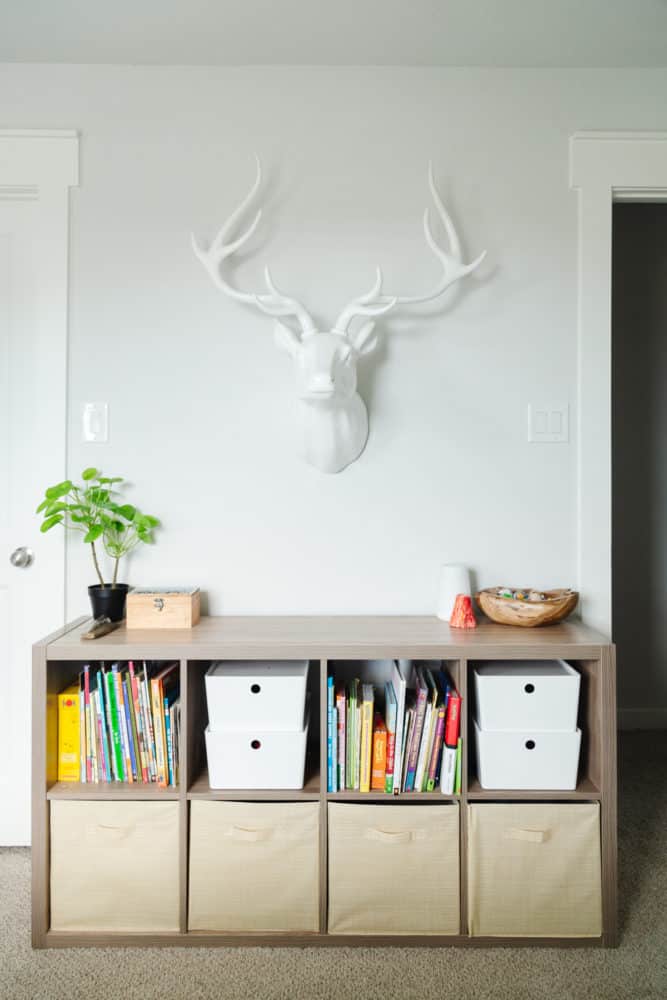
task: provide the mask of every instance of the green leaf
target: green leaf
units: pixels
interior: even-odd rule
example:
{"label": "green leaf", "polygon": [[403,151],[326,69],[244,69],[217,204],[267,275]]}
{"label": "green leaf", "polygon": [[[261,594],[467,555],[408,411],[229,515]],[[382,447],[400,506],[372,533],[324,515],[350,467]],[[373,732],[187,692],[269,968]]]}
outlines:
{"label": "green leaf", "polygon": [[99,471],[93,467],[89,467],[82,472],[82,479],[85,481],[96,479],[99,475]]}
{"label": "green leaf", "polygon": [[71,514],[71,521],[75,523],[80,523],[87,524],[91,521],[90,516],[85,515],[81,515]]}
{"label": "green leaf", "polygon": [[49,500],[56,500],[68,493],[72,487],[72,483],[70,480],[66,480],[47,489],[44,496]]}
{"label": "green leaf", "polygon": [[55,525],[60,523],[64,520],[62,514],[57,514],[53,516],[46,519],[42,524],[40,528],[40,532],[44,533],[51,529]]}
{"label": "green leaf", "polygon": [[118,513],[128,521],[133,521],[137,513],[137,509],[133,505],[129,504],[124,504],[116,508],[116,512]]}
{"label": "green leaf", "polygon": [[102,525],[98,524],[93,524],[90,528],[86,535],[84,537],[84,543],[91,543],[95,541],[102,535],[103,531]]}
{"label": "green leaf", "polygon": [[38,506],[36,509],[35,513],[40,513],[41,511],[45,509],[50,502],[48,498],[45,498]]}
{"label": "green leaf", "polygon": [[98,481],[103,484],[110,485],[115,484],[113,483],[124,482],[123,477],[98,477]]}
{"label": "green leaf", "polygon": [[50,501],[45,511],[45,517],[48,517],[56,513],[69,510],[69,504],[60,502],[56,502]]}

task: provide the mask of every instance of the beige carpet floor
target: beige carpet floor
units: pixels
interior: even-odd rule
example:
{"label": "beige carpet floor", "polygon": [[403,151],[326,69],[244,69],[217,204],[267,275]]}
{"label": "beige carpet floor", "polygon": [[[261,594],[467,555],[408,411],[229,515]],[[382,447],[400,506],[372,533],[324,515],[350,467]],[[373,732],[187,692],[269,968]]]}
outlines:
{"label": "beige carpet floor", "polygon": [[667,733],[625,733],[621,741],[620,864],[620,907],[621,941],[618,949],[402,949],[100,949],[33,952],[30,947],[29,922],[30,853],[25,849],[0,850],[0,1000],[202,1000],[213,997],[217,1000],[292,1000],[297,997],[306,1000],[388,1000],[432,1000],[449,997],[455,1000],[632,1000],[662,1000],[667,997]]}

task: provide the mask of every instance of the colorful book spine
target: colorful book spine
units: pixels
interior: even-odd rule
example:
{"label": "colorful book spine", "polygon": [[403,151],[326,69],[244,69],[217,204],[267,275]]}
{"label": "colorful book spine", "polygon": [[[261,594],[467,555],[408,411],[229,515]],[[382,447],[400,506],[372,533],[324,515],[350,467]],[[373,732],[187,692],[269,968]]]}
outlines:
{"label": "colorful book spine", "polygon": [[157,781],[157,767],[154,728],[153,724],[151,703],[149,695],[148,680],[146,668],[145,667],[140,682],[140,693],[143,704],[145,724],[148,737],[149,768],[150,778],[153,783]]}
{"label": "colorful book spine", "polygon": [[358,686],[357,693],[357,701],[355,707],[354,759],[354,790],[360,791],[361,773],[361,741],[362,715],[361,692]]}
{"label": "colorful book spine", "polygon": [[89,664],[85,664],[84,669],[84,683],[85,717],[86,749],[86,782],[93,782],[92,749],[92,734],[90,704],[90,669]]}
{"label": "colorful book spine", "polygon": [[96,685],[95,690],[91,692],[91,698],[93,702],[96,730],[96,740],[98,755],[98,759],[97,763],[98,769],[98,779],[102,782],[108,782],[106,767],[106,758],[104,750],[102,723],[102,713],[99,692]]}
{"label": "colorful book spine", "polygon": [[437,714],[433,744],[426,785],[426,790],[429,792],[434,791],[436,787],[436,777],[438,772],[440,759],[444,737],[445,719],[445,708],[442,704],[437,710]]}
{"label": "colorful book spine", "polygon": [[175,785],[174,777],[173,758],[173,743],[171,725],[171,720],[168,699],[164,698],[165,725],[167,746],[167,756],[168,780],[170,787]]}
{"label": "colorful book spine", "polygon": [[137,757],[135,739],[135,731],[133,725],[131,703],[131,693],[127,675],[122,675],[121,679],[123,704],[127,734],[128,748],[130,767],[130,771],[133,781],[137,781],[140,773],[137,766]]}
{"label": "colorful book spine", "polygon": [[84,674],[82,670],[79,675],[79,710],[80,732],[80,780],[82,784],[87,782],[86,738],[85,696],[84,691]]}
{"label": "colorful book spine", "polygon": [[109,766],[110,780],[120,780],[116,769],[116,765],[111,717],[111,709],[109,693],[109,684],[107,671],[102,666],[100,680],[104,690],[105,706],[106,726],[109,755]]}
{"label": "colorful book spine", "polygon": [[125,771],[123,750],[121,740],[117,697],[116,696],[116,685],[117,665],[113,664],[106,676],[107,682],[107,691],[110,708],[111,728],[111,735],[113,743],[113,754],[115,763],[116,779],[121,782],[125,782]]}
{"label": "colorful book spine", "polygon": [[453,691],[449,700],[446,720],[445,733],[445,742],[448,747],[456,747],[457,741],[459,736],[461,703],[461,697],[457,692]]}
{"label": "colorful book spine", "polygon": [[380,713],[376,711],[373,724],[372,745],[371,790],[378,791],[385,791],[388,734],[386,724]]}
{"label": "colorful book spine", "polygon": [[57,775],[59,781],[79,782],[81,774],[80,747],[81,743],[79,683],[68,687],[58,695],[58,752]]}
{"label": "colorful book spine", "polygon": [[166,787],[168,783],[168,775],[165,720],[164,715],[164,704],[163,679],[169,673],[169,669],[164,669],[160,675],[151,679],[151,688],[155,742],[156,748],[157,782],[159,786]]}
{"label": "colorful book spine", "polygon": [[339,791],[346,789],[346,699],[344,686],[340,686],[336,691],[337,729],[337,742],[338,750],[337,757],[338,779],[337,783]]}
{"label": "colorful book spine", "polygon": [[456,765],[459,737],[461,702],[461,697],[454,689],[449,697],[447,711],[442,759],[441,782],[441,793],[446,794],[454,794],[456,775]]}
{"label": "colorful book spine", "polygon": [[104,676],[101,668],[97,672],[96,685],[101,731],[101,736],[105,781],[108,782],[112,781],[112,776],[111,757],[109,745],[107,725],[106,700],[105,691]]}
{"label": "colorful book spine", "polygon": [[360,766],[360,792],[370,792],[371,772],[372,740],[374,700],[374,692],[372,684],[363,684],[362,689],[361,719]]}
{"label": "colorful book spine", "polygon": [[415,780],[420,746],[426,708],[426,702],[428,690],[421,676],[421,672],[417,669],[418,687],[415,714],[415,721],[412,736],[409,743],[408,764],[405,786],[405,792],[414,791]]}
{"label": "colorful book spine", "polygon": [[125,773],[125,780],[129,783],[133,783],[133,775],[130,751],[130,745],[125,706],[124,692],[122,678],[122,674],[119,669],[115,675],[116,690],[118,707],[119,725]]}
{"label": "colorful book spine", "polygon": [[143,715],[139,694],[139,686],[134,667],[133,661],[128,661],[128,668],[130,679],[130,685],[132,693],[132,703],[137,735],[139,755],[139,761],[141,769],[141,779],[143,783],[149,783],[148,761],[148,757],[146,749],[146,740]]}
{"label": "colorful book spine", "polygon": [[387,731],[387,750],[386,754],[387,760],[385,774],[385,792],[389,794],[393,792],[396,740],[397,708],[396,699],[392,683],[388,681],[385,685],[385,723]]}
{"label": "colorful book spine", "polygon": [[327,792],[332,793],[336,790],[334,786],[333,759],[333,717],[334,695],[334,680],[333,676],[329,676],[327,682]]}
{"label": "colorful book spine", "polygon": [[357,716],[356,709],[356,701],[358,681],[354,679],[349,682],[348,687],[347,707],[346,716],[346,789],[353,790],[355,786],[355,747],[356,743],[355,734]]}
{"label": "colorful book spine", "polygon": [[460,736],[457,743],[457,749],[455,773],[455,781],[454,790],[455,794],[461,794],[462,768],[462,739]]}
{"label": "colorful book spine", "polygon": [[418,752],[418,757],[416,770],[415,774],[414,791],[421,792],[424,786],[426,769],[426,760],[428,748],[429,734],[433,712],[433,705],[429,702],[426,706],[422,735]]}

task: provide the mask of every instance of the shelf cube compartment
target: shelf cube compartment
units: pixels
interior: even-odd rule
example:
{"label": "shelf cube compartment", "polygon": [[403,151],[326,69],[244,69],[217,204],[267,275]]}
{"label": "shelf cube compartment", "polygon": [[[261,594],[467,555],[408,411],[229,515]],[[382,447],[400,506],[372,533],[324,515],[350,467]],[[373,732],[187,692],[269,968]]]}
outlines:
{"label": "shelf cube compartment", "polygon": [[319,803],[264,803],[201,801],[197,800],[190,803],[189,892],[189,930],[228,931],[256,931],[314,932],[319,930]]}
{"label": "shelf cube compartment", "polygon": [[330,803],[328,807],[329,842],[329,902],[328,931],[333,934],[457,935],[460,927],[459,855],[459,803],[432,805],[375,805]]}
{"label": "shelf cube compartment", "polygon": [[543,803],[487,803],[468,805],[468,931],[475,936],[570,937],[598,937],[602,931],[601,902],[600,803],[565,804]]}
{"label": "shelf cube compartment", "polygon": [[179,819],[177,802],[118,801],[52,801],[50,807],[51,839],[51,929],[55,931],[179,932]]}

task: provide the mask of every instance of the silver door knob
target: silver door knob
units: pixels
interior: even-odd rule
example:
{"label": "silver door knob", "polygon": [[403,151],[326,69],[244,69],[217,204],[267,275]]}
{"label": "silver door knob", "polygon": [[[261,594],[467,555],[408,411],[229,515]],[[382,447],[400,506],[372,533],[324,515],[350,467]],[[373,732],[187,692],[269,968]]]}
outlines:
{"label": "silver door knob", "polygon": [[14,567],[21,568],[26,568],[33,562],[34,554],[30,548],[22,546],[13,551],[10,557],[10,562]]}

